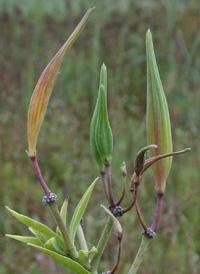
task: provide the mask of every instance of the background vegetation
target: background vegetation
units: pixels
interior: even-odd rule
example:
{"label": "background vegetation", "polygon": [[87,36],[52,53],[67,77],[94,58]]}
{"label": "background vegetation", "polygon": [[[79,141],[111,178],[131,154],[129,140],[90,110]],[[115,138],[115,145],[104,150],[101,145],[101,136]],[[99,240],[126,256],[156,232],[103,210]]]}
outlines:
{"label": "background vegetation", "polygon": [[[170,110],[175,151],[187,147],[192,147],[192,152],[175,158],[167,185],[162,216],[156,238],[152,242],[139,273],[157,274],[164,273],[200,273],[200,253],[200,205],[199,200],[200,188],[199,184],[200,142],[200,72],[200,10],[199,1],[173,0],[122,0],[47,0],[0,0],[0,9],[0,165],[0,274],[13,273],[71,273],[45,255],[23,244],[4,237],[4,233],[29,235],[26,227],[20,224],[4,209],[4,205],[42,221],[53,228],[55,224],[49,210],[41,204],[43,192],[36,180],[31,164],[25,152],[27,148],[26,127],[27,111],[32,92],[41,72],[70,34],[86,10],[90,7],[96,6],[96,10],[89,23],[65,59],[52,96],[38,143],[38,158],[43,174],[51,189],[58,194],[60,206],[66,194],[70,194],[70,203],[69,212],[71,216],[78,201],[88,186],[98,174],[89,146],[89,126],[97,94],[100,66],[104,61],[108,69],[109,111],[114,137],[114,150],[112,171],[115,196],[120,197],[122,186],[120,168],[122,161],[126,161],[130,179],[133,168],[133,157],[140,148],[146,145],[145,131],[146,79],[145,34],[149,27],[152,31],[157,59]],[[125,231],[122,257],[118,273],[126,273],[130,267],[139,246],[141,229],[134,210],[120,219]],[[100,181],[95,190],[85,217],[85,229],[88,241],[95,244],[105,224],[106,217],[99,204],[106,204]],[[151,224],[155,210],[156,198],[152,173],[148,172],[144,179],[139,192],[139,200],[146,223]],[[112,236],[103,257],[100,269],[102,272],[112,268],[116,255],[116,238]],[[127,190],[124,206],[130,204],[131,198]]]}

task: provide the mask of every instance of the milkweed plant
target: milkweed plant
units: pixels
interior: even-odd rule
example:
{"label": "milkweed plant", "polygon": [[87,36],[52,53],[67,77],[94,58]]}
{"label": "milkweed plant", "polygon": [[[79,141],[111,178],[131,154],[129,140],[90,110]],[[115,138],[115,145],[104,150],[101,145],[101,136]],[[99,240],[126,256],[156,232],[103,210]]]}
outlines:
{"label": "milkweed plant", "polygon": [[[64,57],[83,29],[94,11],[94,8],[90,8],[86,13],[78,25],[65,43],[45,68],[34,90],[30,103],[28,113],[28,156],[31,161],[39,182],[45,193],[42,201],[44,205],[49,206],[57,224],[56,231],[37,221],[16,212],[8,207],[5,208],[17,219],[28,227],[33,236],[22,236],[6,234],[7,237],[23,242],[47,254],[57,261],[79,274],[98,274],[98,265],[113,229],[117,239],[118,252],[116,263],[111,270],[105,270],[104,274],[114,274],[117,270],[120,261],[121,249],[121,243],[123,239],[123,230],[119,220],[125,214],[134,214],[130,210],[135,207],[137,215],[143,229],[141,243],[136,256],[128,273],[129,274],[137,273],[150,241],[156,236],[156,232],[159,222],[165,190],[167,178],[170,171],[173,156],[190,151],[190,147],[181,151],[173,152],[170,118],[166,98],[163,89],[155,57],[151,31],[147,30],[146,39],[147,79],[147,101],[146,120],[147,142],[146,146],[140,149],[135,156],[131,180],[129,186],[130,194],[132,197],[132,203],[126,208],[122,208],[121,203],[125,197],[126,181],[127,172],[125,162],[123,162],[121,169],[123,181],[123,190],[120,199],[117,201],[113,195],[112,186],[111,169],[113,145],[113,137],[111,127],[109,122],[107,104],[107,69],[105,64],[101,65],[99,86],[96,104],[90,126],[90,146],[99,171],[99,176],[102,182],[103,191],[108,202],[108,207],[101,205],[104,210],[107,217],[103,231],[97,245],[88,244],[81,223],[82,217],[85,211],[98,178],[94,180],[85,193],[75,209],[70,225],[66,225],[66,219],[68,204],[68,198],[65,199],[60,210],[57,204],[57,195],[50,189],[42,176],[38,162],[38,154],[36,148],[38,137],[53,88]],[[157,207],[155,213],[155,218],[150,226],[145,223],[141,215],[137,198],[137,194],[142,180],[143,173],[152,165],[155,183],[155,190],[157,194]],[[78,239],[80,248],[75,245],[75,238]],[[147,158],[146,151],[149,151],[149,158]]]}

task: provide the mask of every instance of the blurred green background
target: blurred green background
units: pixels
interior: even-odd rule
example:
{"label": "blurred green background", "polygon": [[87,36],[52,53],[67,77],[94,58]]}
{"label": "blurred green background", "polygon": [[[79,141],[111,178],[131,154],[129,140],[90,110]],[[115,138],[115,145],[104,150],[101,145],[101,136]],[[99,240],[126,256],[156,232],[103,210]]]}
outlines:
{"label": "blurred green background", "polygon": [[[98,174],[89,145],[89,127],[97,94],[100,66],[104,61],[108,69],[109,112],[114,138],[114,148],[112,170],[115,198],[120,196],[122,188],[120,168],[122,161],[126,160],[129,181],[133,170],[133,159],[138,150],[145,145],[146,74],[145,35],[148,28],[152,31],[158,65],[169,106],[171,116],[174,150],[192,147],[192,152],[180,156],[174,159],[167,185],[162,216],[156,238],[152,242],[141,267],[139,273],[157,274],[164,273],[200,273],[200,178],[199,174],[200,152],[200,88],[200,8],[199,1],[169,0],[95,0],[0,0],[0,184],[0,274],[21,273],[33,274],[40,273],[72,273],[45,255],[23,244],[4,237],[4,233],[29,235],[27,228],[15,220],[3,207],[7,205],[19,212],[41,221],[53,228],[55,224],[49,209],[42,205],[43,192],[36,179],[30,162],[25,152],[27,148],[26,127],[28,106],[32,92],[42,71],[73,30],[87,9],[96,5],[96,10],[88,24],[64,60],[47,112],[37,145],[39,162],[45,179],[52,190],[58,194],[60,206],[66,194],[70,195],[69,218],[83,193]],[[123,251],[118,273],[127,273],[139,247],[142,231],[134,209],[120,220],[124,229]],[[105,214],[99,205],[106,203],[100,181],[95,189],[84,219],[85,223],[84,229],[86,233],[88,242],[96,244],[106,220]],[[156,200],[152,171],[148,171],[139,190],[139,201],[145,221],[150,225],[155,212]],[[117,239],[112,235],[102,260],[99,273],[112,268],[116,259]],[[126,197],[123,203],[124,208],[132,201],[127,188]]]}

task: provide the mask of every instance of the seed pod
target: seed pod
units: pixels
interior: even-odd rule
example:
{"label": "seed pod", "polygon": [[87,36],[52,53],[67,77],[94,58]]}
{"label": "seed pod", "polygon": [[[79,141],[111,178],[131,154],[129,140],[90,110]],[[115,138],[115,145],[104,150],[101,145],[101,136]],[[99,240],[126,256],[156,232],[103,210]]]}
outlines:
{"label": "seed pod", "polygon": [[108,118],[107,107],[107,96],[105,88],[102,84],[100,90],[99,105],[99,109],[97,123],[95,133],[95,139],[97,148],[103,162],[103,163],[111,161],[110,160],[112,155],[113,143],[113,137],[112,132]]}
{"label": "seed pod", "polygon": [[[148,144],[156,144],[159,148],[156,150],[150,150],[150,157],[156,156],[160,154],[171,153],[172,151],[172,142],[171,129],[170,118],[166,99],[160,78],[155,56],[154,51],[152,37],[150,30],[148,30],[146,37],[147,66],[147,140]],[[172,161],[172,157],[168,157],[157,162],[153,166],[154,175],[156,186],[156,191],[159,193],[164,193],[166,182],[171,166]]]}
{"label": "seed pod", "polygon": [[78,25],[74,31],[62,47],[57,53],[44,70],[34,90],[31,100],[28,113],[28,134],[29,156],[31,157],[35,156],[36,152],[36,147],[38,135],[44,118],[50,97],[57,78],[57,75],[64,57],[86,24],[94,10],[94,8],[89,9]]}
{"label": "seed pod", "polygon": [[[107,70],[105,65],[103,64],[101,68],[100,77],[99,91],[95,108],[90,127],[90,143],[92,151],[93,154],[98,166],[98,167],[101,172],[104,168],[105,156],[105,151],[107,147],[105,148],[100,145],[100,149],[98,143],[97,145],[97,141],[101,140],[101,135],[101,133],[98,137],[96,134],[97,130],[99,132],[101,126],[103,126],[103,129],[102,134],[106,129],[110,132],[111,131],[108,119],[107,110]],[[103,155],[102,154],[102,150],[104,150]],[[102,90],[104,90],[103,93],[105,94],[102,94]],[[98,121],[101,121],[100,125]],[[107,134],[105,134],[105,137],[107,137]],[[101,145],[103,143],[100,141]],[[111,148],[112,146],[112,141],[111,143]],[[101,105],[104,104],[104,106]],[[99,119],[100,116],[100,120]]]}

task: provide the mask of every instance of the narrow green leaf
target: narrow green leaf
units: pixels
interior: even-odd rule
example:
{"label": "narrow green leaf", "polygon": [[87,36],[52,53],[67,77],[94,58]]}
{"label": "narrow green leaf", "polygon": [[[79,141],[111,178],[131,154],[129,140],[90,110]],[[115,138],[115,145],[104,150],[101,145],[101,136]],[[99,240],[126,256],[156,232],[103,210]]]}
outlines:
{"label": "narrow green leaf", "polygon": [[6,237],[8,237],[16,240],[21,242],[37,245],[42,246],[42,245],[41,241],[34,237],[24,236],[14,235],[6,234]]}
{"label": "narrow green leaf", "polygon": [[57,252],[54,247],[52,241],[53,238],[50,239],[45,243],[44,248],[45,248],[52,251],[57,253]]}
{"label": "narrow green leaf", "polygon": [[[67,197],[66,197],[61,208],[60,213],[62,219],[66,227],[66,219],[67,215],[68,203],[69,198]],[[62,236],[61,232],[58,226],[56,229],[56,233],[60,236]]]}
{"label": "narrow green leaf", "polygon": [[55,248],[56,252],[61,254],[66,255],[65,251],[61,248],[55,237],[53,237],[52,240],[53,247]]}
{"label": "narrow green leaf", "polygon": [[47,249],[33,244],[29,244],[29,245],[34,247],[42,251],[47,254],[53,258],[57,261],[68,267],[76,273],[81,274],[91,274],[90,272],[81,266],[81,265],[69,258],[61,255],[57,253]]}
{"label": "narrow green leaf", "polygon": [[6,206],[6,209],[17,219],[21,222],[30,227],[33,229],[35,229],[44,234],[48,237],[55,237],[59,244],[65,249],[65,245],[63,239],[59,236],[53,231],[49,228],[43,224],[32,219],[28,217],[18,213]]}
{"label": "narrow green leaf", "polygon": [[45,244],[44,246],[45,248],[57,253],[61,254],[62,255],[66,255],[65,252],[61,249],[56,240],[54,236],[53,238],[49,239]]}
{"label": "narrow green leaf", "polygon": [[90,268],[89,260],[89,256],[88,251],[83,250],[79,250],[78,255],[78,260],[77,258],[78,263],[80,263],[83,267],[88,268]]}
{"label": "narrow green leaf", "polygon": [[87,190],[80,201],[76,208],[74,213],[70,224],[69,233],[72,243],[74,244],[75,235],[76,235],[77,228],[84,213],[90,198],[94,187],[98,179],[97,177]]}
{"label": "narrow green leaf", "polygon": [[38,237],[38,241],[39,240],[44,244],[52,237],[47,236],[43,233],[37,230],[30,227],[29,228],[30,232],[32,232],[36,237],[37,239]]}

